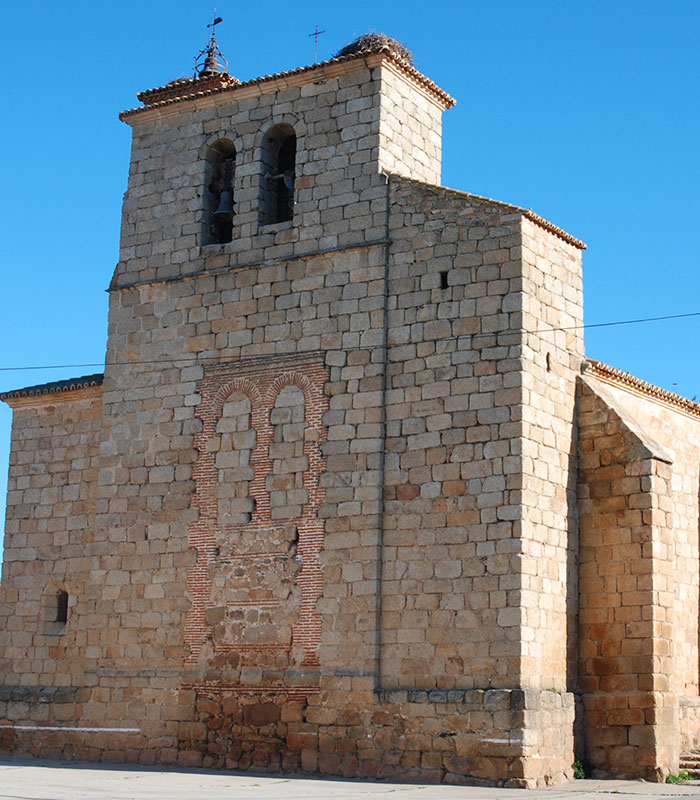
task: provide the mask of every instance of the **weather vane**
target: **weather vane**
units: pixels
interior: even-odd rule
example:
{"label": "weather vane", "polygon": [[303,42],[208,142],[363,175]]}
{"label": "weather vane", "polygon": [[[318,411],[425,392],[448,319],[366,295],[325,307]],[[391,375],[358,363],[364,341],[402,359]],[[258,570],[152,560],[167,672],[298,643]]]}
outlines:
{"label": "weather vane", "polygon": [[216,9],[214,9],[214,18],[213,22],[207,25],[207,28],[212,28],[211,45],[215,45],[216,30],[216,25],[221,23],[223,21],[221,17],[216,16]]}
{"label": "weather vane", "polygon": [[[199,54],[195,60],[195,77],[208,77],[214,74],[218,74],[224,71],[228,72],[228,64],[216,41],[216,26],[222,22],[222,18],[216,15],[216,9],[214,9],[214,15],[213,22],[207,25],[207,28],[211,28],[211,37],[205,48]],[[224,61],[225,70],[221,65],[217,57],[219,57]],[[206,57],[203,63],[200,62],[202,58],[206,53]]]}
{"label": "weather vane", "polygon": [[309,37],[315,37],[315,47],[314,60],[314,64],[318,63],[318,37],[326,32],[324,31],[320,31],[318,24],[315,27],[315,32],[308,34]]}

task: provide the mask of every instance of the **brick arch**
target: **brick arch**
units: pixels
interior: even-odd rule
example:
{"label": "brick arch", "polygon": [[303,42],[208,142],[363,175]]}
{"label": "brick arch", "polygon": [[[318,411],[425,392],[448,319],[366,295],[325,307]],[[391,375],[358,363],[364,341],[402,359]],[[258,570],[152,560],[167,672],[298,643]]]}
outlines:
{"label": "brick arch", "polygon": [[213,397],[212,408],[214,415],[218,418],[221,414],[222,409],[229,396],[237,392],[246,395],[251,403],[251,418],[253,415],[253,409],[260,407],[262,400],[260,392],[253,382],[244,378],[236,378],[226,383],[219,388]]}
{"label": "brick arch", "polygon": [[[268,461],[270,468],[266,481],[271,507],[269,512],[273,515],[274,498],[279,502],[284,496],[287,515],[293,518],[301,518],[304,508],[308,506],[308,489],[306,485],[305,474],[308,470],[309,458],[309,449],[305,432],[309,426],[308,419],[308,382],[301,376],[289,374],[281,376],[273,382],[267,396],[267,405],[270,416],[270,434],[268,440]],[[273,420],[273,416],[286,389],[294,389],[294,399],[290,399],[294,409],[289,419],[281,419]],[[289,423],[303,424],[300,431],[296,431],[292,439],[287,440],[287,430]],[[289,459],[297,460],[302,454],[306,458],[307,466],[303,469],[298,463],[292,468]],[[297,497],[290,501],[292,497],[304,491],[306,498]],[[293,454],[287,452],[289,447],[293,447]],[[278,448],[283,448],[284,454],[278,453]],[[275,467],[282,470],[278,472]]]}
{"label": "brick arch", "polygon": [[297,386],[303,392],[306,406],[308,406],[312,391],[312,383],[307,377],[297,372],[283,374],[275,379],[268,389],[266,399],[266,404],[270,410],[273,408],[278,395],[285,388],[292,385]]}
{"label": "brick arch", "polygon": [[[199,511],[198,518],[189,527],[190,546],[196,549],[198,554],[197,563],[188,569],[187,590],[192,603],[185,620],[185,637],[191,653],[190,659],[196,659],[209,629],[205,619],[206,607],[210,589],[209,565],[215,558],[215,541],[212,533],[218,525],[218,502],[215,491],[217,471],[215,465],[215,453],[208,451],[207,442],[216,435],[216,427],[221,416],[224,403],[233,393],[239,393],[248,398],[251,404],[250,427],[256,431],[257,443],[261,440],[260,426],[265,417],[260,391],[253,381],[241,376],[227,380],[216,388],[217,378],[212,378],[215,388],[210,394],[203,388],[203,398],[207,398],[198,406],[197,415],[202,421],[202,429],[195,437],[194,446],[198,453],[193,472],[196,489],[191,501],[191,506]],[[249,490],[253,493],[254,480],[250,484]],[[253,464],[254,474],[259,471]]]}
{"label": "brick arch", "polygon": [[[252,489],[256,471],[255,456],[257,450],[260,409],[255,404],[254,390],[247,392],[234,384],[222,387],[221,396],[215,399],[213,429],[207,443],[209,448],[215,451],[212,467],[213,489],[216,502],[218,526],[226,526],[244,524],[250,521],[257,505],[257,499]],[[230,417],[231,410],[227,411],[227,404],[233,402],[236,417],[233,424]]]}
{"label": "brick arch", "polygon": [[310,380],[308,376],[297,372],[289,372],[278,377],[270,386],[267,393],[266,405],[271,409],[274,405],[277,396],[282,389],[289,385],[296,385],[304,393],[305,405],[305,416],[308,427],[319,432],[319,446],[327,437],[327,431],[323,423],[323,415],[327,409],[328,404],[326,396],[323,390],[323,384]]}
{"label": "brick arch", "polygon": [[328,400],[323,389],[323,381],[311,379],[308,375],[297,372],[286,372],[272,382],[267,392],[266,405],[269,409],[273,408],[278,395],[286,386],[295,386],[301,390],[304,396],[305,407],[304,412],[307,428],[319,432],[315,440],[304,440],[304,452],[308,460],[308,467],[303,474],[303,485],[307,492],[307,499],[302,508],[302,512],[297,524],[299,541],[298,552],[302,561],[302,569],[297,581],[303,590],[299,621],[294,627],[293,642],[304,651],[303,665],[311,667],[319,664],[317,650],[320,642],[321,624],[315,604],[322,593],[323,578],[318,555],[323,548],[324,524],[318,517],[318,510],[325,498],[325,492],[320,481],[320,476],[325,470],[325,461],[322,451],[322,444],[327,437],[327,431],[323,423],[323,415],[328,407]]}
{"label": "brick arch", "polygon": [[269,500],[265,487],[265,478],[268,471],[267,443],[270,427],[267,397],[262,394],[259,387],[252,381],[246,378],[234,378],[221,385],[215,393],[210,404],[213,419],[211,432],[207,435],[206,424],[203,433],[203,441],[206,448],[207,437],[215,435],[216,427],[226,401],[233,393],[241,393],[249,399],[251,404],[250,426],[256,433],[256,445],[249,456],[254,475],[249,485],[249,492],[255,503],[254,519],[264,516],[269,508]]}
{"label": "brick arch", "polygon": [[323,417],[328,405],[326,396],[323,390],[323,385],[311,380],[306,375],[296,372],[289,372],[280,376],[272,382],[267,391],[264,403],[269,411],[273,408],[278,395],[286,386],[295,385],[303,392],[305,404],[305,417],[308,427],[319,431],[319,444],[327,439],[327,431],[323,423]]}
{"label": "brick arch", "polygon": [[247,397],[251,404],[250,427],[255,430],[259,442],[265,417],[260,392],[253,382],[244,378],[234,378],[221,385],[215,392],[210,402],[200,404],[197,415],[202,421],[203,425],[201,432],[195,437],[194,447],[199,454],[194,469],[193,476],[198,488],[192,500],[192,506],[199,509],[202,522],[217,518],[217,505],[214,497],[210,478],[214,470],[214,455],[208,451],[207,443],[216,433],[216,426],[221,416],[224,403],[231,394],[238,392]]}

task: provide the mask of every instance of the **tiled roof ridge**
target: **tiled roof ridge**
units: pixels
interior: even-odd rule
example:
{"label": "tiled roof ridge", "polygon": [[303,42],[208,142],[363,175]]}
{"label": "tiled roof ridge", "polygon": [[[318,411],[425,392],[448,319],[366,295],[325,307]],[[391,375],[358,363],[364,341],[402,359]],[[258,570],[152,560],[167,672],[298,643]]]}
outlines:
{"label": "tiled roof ridge", "polygon": [[196,77],[186,77],[185,76],[173,80],[161,86],[141,91],[137,93],[137,97],[140,101],[143,98],[170,88],[174,88],[188,84],[196,84],[200,79]]}
{"label": "tiled roof ridge", "polygon": [[[212,83],[212,76],[207,76],[203,78],[197,77],[182,77],[171,81],[161,86],[141,91],[137,93],[137,98],[144,103],[144,98],[166,91],[179,88],[188,85],[194,85]],[[228,73],[219,73],[214,77],[227,79],[231,77]]]}
{"label": "tiled roof ridge", "polygon": [[526,218],[544,229],[549,231],[568,243],[582,250],[588,249],[586,243],[570,234],[562,228],[554,224],[529,209],[502,201],[434,184],[430,184],[419,180],[392,173],[388,173],[395,179],[424,186],[441,192],[448,193],[468,198],[475,201],[523,214]]}
{"label": "tiled roof ridge", "polygon": [[[357,60],[376,53],[385,53],[394,64],[417,83],[441,100],[448,109],[456,105],[456,100],[431,80],[406,61],[387,45],[376,48],[372,48],[343,56],[338,56],[322,62],[262,76],[246,81],[240,81],[232,77],[232,83],[214,88],[196,91],[188,94],[166,99],[139,107],[129,109],[119,113],[119,118],[123,120],[146,110],[194,99],[217,94],[309,72],[316,69]],[[183,78],[170,84],[141,92],[137,96],[140,100],[160,93],[164,93],[170,88],[185,87],[189,82],[196,84],[198,79]]]}
{"label": "tiled roof ridge", "polygon": [[633,389],[641,393],[678,407],[689,414],[700,418],[700,404],[681,395],[664,389],[656,385],[639,378],[629,373],[599,361],[587,358],[583,366],[586,373]]}
{"label": "tiled roof ridge", "polygon": [[[218,73],[201,77],[185,77],[174,80],[165,85],[137,93],[137,98],[148,107],[156,105],[161,101],[181,96],[184,87],[199,87],[196,92],[192,91],[188,94],[197,94],[210,90],[240,85],[241,81],[227,73]],[[148,102],[148,98],[154,98],[153,102]]]}
{"label": "tiled roof ridge", "polygon": [[31,386],[0,393],[0,400],[5,400],[44,395],[56,394],[66,392],[102,385],[104,377],[103,373],[96,374]]}

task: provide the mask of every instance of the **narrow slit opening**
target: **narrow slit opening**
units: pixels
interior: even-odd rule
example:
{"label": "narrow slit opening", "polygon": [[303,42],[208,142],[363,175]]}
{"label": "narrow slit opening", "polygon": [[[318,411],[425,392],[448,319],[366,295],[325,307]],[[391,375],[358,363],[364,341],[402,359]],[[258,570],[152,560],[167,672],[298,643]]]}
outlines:
{"label": "narrow slit opening", "polygon": [[59,591],[57,596],[56,615],[56,623],[66,623],[68,618],[68,601],[69,597],[67,591]]}

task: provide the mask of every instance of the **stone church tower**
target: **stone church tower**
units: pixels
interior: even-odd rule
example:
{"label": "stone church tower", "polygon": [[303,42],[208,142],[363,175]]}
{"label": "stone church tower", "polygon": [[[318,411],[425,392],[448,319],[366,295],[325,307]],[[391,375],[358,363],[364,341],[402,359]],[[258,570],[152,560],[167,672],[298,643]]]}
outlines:
{"label": "stone church tower", "polygon": [[[139,94],[142,105],[120,115],[134,130],[129,183],[124,204],[120,260],[110,286],[109,339],[104,374],[4,394],[15,410],[5,556],[0,603],[0,747],[55,756],[525,786],[569,779],[575,756],[608,773],[662,776],[679,765],[679,695],[697,696],[697,503],[700,408],[584,358],[580,241],[528,210],[440,187],[441,116],[454,100],[411,66],[407,51],[388,39],[351,46],[331,61],[243,82],[220,70],[213,49],[200,75]],[[658,427],[675,441],[680,430],[689,452],[681,458],[647,435]],[[670,492],[680,492],[684,524],[667,525]],[[682,636],[667,615],[675,597],[685,606]],[[686,702],[684,743],[694,744],[694,703]],[[677,553],[696,558],[670,584]],[[675,635],[689,645],[680,662],[668,645]],[[649,425],[631,422],[627,401]],[[672,687],[662,674],[683,674]]]}

